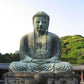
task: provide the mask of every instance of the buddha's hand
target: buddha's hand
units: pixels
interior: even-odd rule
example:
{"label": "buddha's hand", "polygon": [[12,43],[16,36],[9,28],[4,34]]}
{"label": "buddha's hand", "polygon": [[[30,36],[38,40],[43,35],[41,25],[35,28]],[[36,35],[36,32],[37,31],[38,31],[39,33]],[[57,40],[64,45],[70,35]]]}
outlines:
{"label": "buddha's hand", "polygon": [[31,63],[32,62],[39,63],[47,63],[47,60],[45,59],[32,59]]}
{"label": "buddha's hand", "polygon": [[53,58],[50,58],[46,61],[49,63],[53,63],[60,62],[59,59],[58,61],[56,57],[51,57]]}
{"label": "buddha's hand", "polygon": [[31,62],[32,60],[32,58],[28,56],[27,57],[26,55],[24,60],[20,60],[23,62]]}

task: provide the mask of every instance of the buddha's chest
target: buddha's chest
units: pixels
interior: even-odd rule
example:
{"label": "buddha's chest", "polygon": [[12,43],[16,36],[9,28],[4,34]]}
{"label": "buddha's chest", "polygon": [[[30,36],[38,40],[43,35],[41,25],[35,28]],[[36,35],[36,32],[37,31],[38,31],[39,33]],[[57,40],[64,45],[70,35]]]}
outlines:
{"label": "buddha's chest", "polygon": [[35,39],[34,46],[36,48],[34,48],[37,53],[46,53],[48,41],[47,42],[47,37],[45,36],[38,38]]}
{"label": "buddha's chest", "polygon": [[32,55],[30,55],[34,57],[32,58],[40,58],[38,59],[46,58],[46,57],[48,50],[48,41],[46,36],[41,36],[43,37],[37,37],[33,39],[35,40],[32,40],[31,44],[30,42],[31,48],[30,46],[30,51],[32,51]]}

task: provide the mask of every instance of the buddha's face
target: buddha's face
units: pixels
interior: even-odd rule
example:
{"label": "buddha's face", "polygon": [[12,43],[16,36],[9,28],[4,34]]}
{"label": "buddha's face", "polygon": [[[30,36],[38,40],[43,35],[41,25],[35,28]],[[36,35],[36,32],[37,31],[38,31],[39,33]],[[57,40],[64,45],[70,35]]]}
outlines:
{"label": "buddha's face", "polygon": [[46,32],[47,28],[48,30],[49,23],[48,19],[42,16],[38,16],[40,17],[35,17],[33,23],[33,27],[34,25],[35,31],[37,31],[38,33],[42,33]]}

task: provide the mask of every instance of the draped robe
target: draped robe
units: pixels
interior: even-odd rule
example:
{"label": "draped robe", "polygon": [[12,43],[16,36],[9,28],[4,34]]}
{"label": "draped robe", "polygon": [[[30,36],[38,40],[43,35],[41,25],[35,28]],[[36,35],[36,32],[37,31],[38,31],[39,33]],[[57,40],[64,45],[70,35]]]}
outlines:
{"label": "draped robe", "polygon": [[[59,72],[63,73],[61,72],[66,73],[72,73],[72,67],[69,63],[65,62],[61,62],[61,43],[59,37],[55,34],[48,32],[48,36],[47,34],[48,37],[46,41],[42,44],[40,49],[41,51],[39,55],[37,51],[39,51],[37,47],[39,46],[35,45],[40,43],[38,41],[36,44],[35,40],[38,39],[34,37],[38,36],[37,37],[39,36],[35,35],[35,33],[30,33],[22,37],[21,41],[20,42],[20,59],[22,59],[18,62],[12,62],[10,66],[9,67],[11,71],[18,72],[16,71],[25,72],[23,71],[32,72],[48,72],[61,73]],[[46,48],[47,46],[47,50]],[[42,49],[43,48],[45,49]],[[42,53],[44,54],[41,54]]]}

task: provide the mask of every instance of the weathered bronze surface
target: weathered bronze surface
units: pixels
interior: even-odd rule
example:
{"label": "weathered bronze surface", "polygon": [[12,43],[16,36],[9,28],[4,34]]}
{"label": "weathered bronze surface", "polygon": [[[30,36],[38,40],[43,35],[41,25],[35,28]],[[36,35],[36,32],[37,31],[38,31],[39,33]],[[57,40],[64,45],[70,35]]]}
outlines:
{"label": "weathered bronze surface", "polygon": [[33,20],[34,32],[27,34],[23,36],[20,42],[20,56],[21,60],[18,62],[12,62],[10,66],[9,67],[11,71],[16,72],[46,72],[61,73],[73,73],[72,68],[71,64],[70,64],[66,62],[61,62],[61,43],[59,37],[57,35],[50,32],[48,32],[49,21],[50,19],[48,15],[44,12],[40,12],[36,13],[33,17]]}

